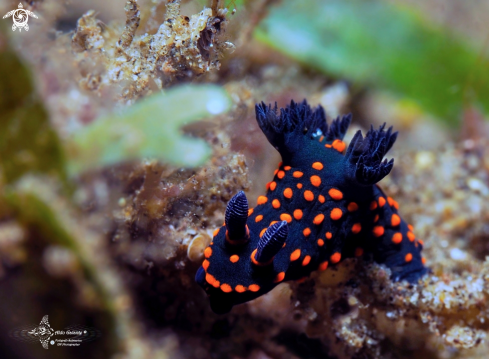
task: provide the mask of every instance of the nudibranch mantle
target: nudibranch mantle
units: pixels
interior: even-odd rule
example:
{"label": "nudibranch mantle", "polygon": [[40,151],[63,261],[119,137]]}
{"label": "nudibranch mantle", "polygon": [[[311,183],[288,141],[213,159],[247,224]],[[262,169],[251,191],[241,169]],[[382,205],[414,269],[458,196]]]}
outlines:
{"label": "nudibranch mantle", "polygon": [[235,305],[252,300],[268,292],[281,282],[302,279],[315,270],[324,270],[346,258],[368,255],[376,262],[390,267],[393,280],[406,280],[414,283],[427,272],[421,252],[424,243],[414,235],[412,226],[407,224],[399,215],[397,202],[383,193],[377,183],[392,170],[393,160],[382,160],[396,140],[397,134],[383,125],[378,130],[370,129],[364,137],[358,130],[348,147],[342,140],[351,121],[351,115],[341,116],[328,125],[322,106],[312,109],[305,100],[280,109],[262,103],[256,105],[256,117],[259,125],[269,141],[281,154],[282,159],[272,181],[268,183],[266,195],[259,196],[255,207],[250,209],[244,192],[236,193],[227,206],[224,225],[215,230],[213,240],[204,252],[205,260],[196,275],[196,280],[209,296],[212,310],[218,313],[226,313]]}

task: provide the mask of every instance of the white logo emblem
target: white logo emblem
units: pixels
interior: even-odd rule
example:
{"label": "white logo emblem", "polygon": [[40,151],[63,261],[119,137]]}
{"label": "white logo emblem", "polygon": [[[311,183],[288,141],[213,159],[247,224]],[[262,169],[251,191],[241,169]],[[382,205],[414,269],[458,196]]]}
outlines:
{"label": "white logo emblem", "polygon": [[14,31],[18,28],[19,28],[19,32],[21,32],[23,27],[27,32],[29,30],[28,21],[28,19],[29,15],[35,18],[38,18],[34,13],[28,10],[23,9],[23,5],[19,2],[18,9],[8,12],[3,18],[4,19],[11,16],[13,17],[13,23],[12,30]]}
{"label": "white logo emblem", "polygon": [[40,324],[38,327],[33,330],[28,332],[30,334],[39,337],[39,339],[42,345],[45,349],[48,349],[48,343],[50,340],[51,336],[53,336],[55,332],[50,326],[48,320],[48,315],[45,315],[42,319]]}
{"label": "white logo emblem", "polygon": [[83,343],[95,340],[101,336],[101,332],[94,328],[81,325],[72,325],[67,327],[63,330],[54,330],[50,325],[48,321],[48,315],[45,315],[42,319],[39,325],[35,327],[31,325],[27,327],[21,326],[13,330],[9,331],[9,336],[16,340],[32,343],[40,341],[44,349],[49,349],[49,344],[53,346],[79,346]]}

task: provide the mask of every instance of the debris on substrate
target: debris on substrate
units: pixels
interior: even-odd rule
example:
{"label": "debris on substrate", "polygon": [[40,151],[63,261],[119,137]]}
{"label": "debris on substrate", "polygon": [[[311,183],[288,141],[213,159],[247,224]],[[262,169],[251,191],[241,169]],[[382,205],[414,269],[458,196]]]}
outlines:
{"label": "debris on substrate", "polygon": [[[126,22],[124,27],[117,23],[106,24],[97,18],[97,13],[91,10],[82,15],[77,22],[76,29],[68,34],[54,31],[56,17],[50,15],[42,16],[33,26],[37,39],[32,43],[32,38],[16,37],[17,47],[32,67],[32,71],[38,75],[40,92],[52,114],[52,119],[62,136],[67,136],[96,118],[133,103],[138,99],[160,91],[172,85],[194,81],[205,81],[206,76],[220,70],[222,57],[233,52],[235,46],[227,40],[226,29],[228,25],[227,9],[223,7],[204,8],[199,12],[190,16],[181,15],[181,0],[157,0],[151,7],[147,3],[142,13],[137,0],[128,0],[125,5]],[[55,7],[54,0],[36,2],[28,9],[43,14]],[[57,15],[65,5],[59,4]],[[162,16],[163,22],[157,22]]]}
{"label": "debris on substrate", "polygon": [[[190,17],[180,15],[180,0],[172,0],[167,3],[165,18],[155,34],[137,35],[140,19],[139,6],[135,0],[130,0],[125,4],[126,24],[119,38],[114,37],[114,31],[105,31],[105,27],[97,20],[93,11],[89,11],[79,19],[77,28],[72,38],[72,50],[79,54],[75,59],[80,66],[84,66],[80,85],[91,91],[103,91],[103,85],[118,84],[122,87],[120,95],[124,100],[132,100],[141,96],[152,90],[157,91],[177,80],[191,79],[214,70],[218,70],[220,66],[219,58],[224,51],[233,48],[233,44],[220,40],[226,24],[226,8],[217,9],[214,14],[211,8],[204,8],[201,12]],[[144,27],[140,32],[145,32]]]}

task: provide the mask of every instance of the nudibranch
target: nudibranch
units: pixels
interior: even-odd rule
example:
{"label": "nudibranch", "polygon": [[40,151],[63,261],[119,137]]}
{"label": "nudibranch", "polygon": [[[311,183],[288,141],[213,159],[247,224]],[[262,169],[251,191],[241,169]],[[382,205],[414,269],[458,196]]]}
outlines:
{"label": "nudibranch", "polygon": [[372,127],[363,138],[361,131],[357,131],[348,147],[342,140],[351,122],[351,114],[335,119],[329,127],[322,106],[312,109],[305,100],[280,109],[262,103],[256,105],[256,117],[259,125],[269,141],[280,153],[282,160],[274,174],[273,180],[267,184],[267,194],[258,197],[256,206],[250,209],[244,192],[239,192],[228,203],[223,226],[215,230],[213,240],[204,252],[205,260],[196,275],[196,281],[208,294],[212,310],[217,313],[227,313],[235,305],[252,300],[270,291],[281,282],[302,279],[315,270],[323,271],[346,258],[365,256],[390,268],[393,280],[415,282],[426,273],[425,260],[421,255],[423,241],[416,238],[412,227],[403,220],[398,211],[399,207],[395,200],[385,195],[377,183],[391,172],[394,161],[383,159],[397,138],[397,132],[385,128],[385,124],[376,130]]}

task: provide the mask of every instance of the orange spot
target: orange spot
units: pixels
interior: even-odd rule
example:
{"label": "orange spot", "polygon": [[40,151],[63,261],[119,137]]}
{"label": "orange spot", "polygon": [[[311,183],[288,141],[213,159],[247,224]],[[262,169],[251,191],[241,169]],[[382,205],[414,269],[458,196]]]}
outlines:
{"label": "orange spot", "polygon": [[296,185],[298,189],[300,189],[304,186],[300,183],[299,183]]}
{"label": "orange spot", "polygon": [[212,254],[212,249],[211,247],[207,247],[204,251],[205,258],[210,258]]}
{"label": "orange spot", "polygon": [[299,259],[299,258],[301,254],[301,250],[299,249],[297,249],[293,251],[290,256],[290,261],[294,261],[298,259]]}
{"label": "orange spot", "polygon": [[280,220],[284,221],[284,220],[288,223],[290,223],[292,221],[292,217],[288,214],[286,213],[284,213],[280,215]]}
{"label": "orange spot", "polygon": [[308,201],[312,201],[314,200],[314,196],[313,192],[309,191],[311,190],[308,190],[304,191],[304,198]]}
{"label": "orange spot", "polygon": [[233,263],[235,263],[239,260],[239,256],[237,255],[233,255],[230,257],[230,261]]}
{"label": "orange spot", "polygon": [[346,144],[342,141],[338,139],[337,139],[333,141],[332,146],[332,147],[336,149],[337,151],[342,152],[345,150],[346,146]]}
{"label": "orange spot", "polygon": [[413,242],[415,240],[415,236],[413,232],[408,232],[407,235],[410,241]]}
{"label": "orange spot", "polygon": [[289,199],[292,198],[293,194],[293,192],[291,188],[286,188],[283,192],[284,197],[289,198]]}
{"label": "orange spot", "polygon": [[272,181],[270,184],[270,190],[273,191],[276,189],[276,184],[277,186],[276,182]]}
{"label": "orange spot", "polygon": [[325,261],[321,263],[318,268],[319,271],[325,271],[327,269],[328,265],[328,261]]}
{"label": "orange spot", "polygon": [[206,259],[205,259],[202,264],[202,268],[203,267],[206,272],[208,268],[210,264],[210,262]]}
{"label": "orange spot", "polygon": [[414,231],[414,229],[413,225],[409,224],[408,223],[408,228],[410,231]]}
{"label": "orange spot", "polygon": [[285,272],[281,272],[277,274],[274,280],[274,283],[278,283],[282,281],[285,277]]}
{"label": "orange spot", "polygon": [[419,244],[422,244],[420,245],[424,246],[424,241],[420,239],[418,240]]}
{"label": "orange spot", "polygon": [[305,266],[309,264],[311,259],[311,256],[307,255],[306,255],[303,260],[302,265],[303,266]]}
{"label": "orange spot", "polygon": [[326,149],[327,148],[331,148],[333,146],[329,144],[325,144]]}
{"label": "orange spot", "polygon": [[326,234],[325,235],[328,240],[330,240],[332,237],[332,233],[330,232],[326,232]]}
{"label": "orange spot", "polygon": [[293,173],[293,177],[295,178],[299,178],[303,176],[303,173],[299,171],[294,171]]}
{"label": "orange spot", "polygon": [[413,257],[411,253],[407,253],[409,254],[406,254],[405,259],[406,262],[408,262],[412,261]]}
{"label": "orange spot", "polygon": [[257,217],[256,215],[255,222],[259,222],[263,219],[263,215],[258,215]]}
{"label": "orange spot", "polygon": [[331,255],[330,259],[333,264],[335,264],[339,262],[340,262],[341,258],[341,253],[337,252],[336,252],[332,255]]}
{"label": "orange spot", "polygon": [[396,226],[397,226],[401,223],[401,219],[400,219],[399,215],[395,214],[393,214],[391,218],[391,225],[395,227]]}
{"label": "orange spot", "polygon": [[272,204],[273,208],[277,209],[280,208],[280,201],[278,199],[274,199],[272,202]]}
{"label": "orange spot", "polygon": [[377,207],[378,206],[376,201],[372,201],[370,206],[370,210],[375,210]]}
{"label": "orange spot", "polygon": [[252,213],[253,215],[254,210],[255,209],[251,208],[248,210],[248,215],[249,217]]}
{"label": "orange spot", "polygon": [[320,162],[315,162],[312,164],[312,168],[316,169],[317,170],[322,170],[324,167],[322,163]]}
{"label": "orange spot", "polygon": [[319,187],[321,184],[321,178],[319,176],[315,175],[314,175],[310,177],[311,184],[316,187]]}
{"label": "orange spot", "polygon": [[386,202],[385,198],[383,197],[379,197],[378,202],[380,207],[384,206]]}
{"label": "orange spot", "polygon": [[421,261],[423,265],[426,264],[426,259],[427,258],[423,257],[422,256]]}
{"label": "orange spot", "polygon": [[251,258],[252,263],[258,266],[266,266],[272,263],[273,259],[273,257],[270,261],[266,262],[258,262],[255,257],[257,252],[257,248],[256,250],[255,248],[250,256],[250,260]]}
{"label": "orange spot", "polygon": [[283,163],[281,160],[278,165],[279,169],[282,165]]}
{"label": "orange spot", "polygon": [[322,136],[319,138],[319,142],[322,142],[324,138],[324,136]]}
{"label": "orange spot", "polygon": [[245,292],[246,290],[246,288],[242,285],[237,285],[235,288],[236,292],[241,293]]}
{"label": "orange spot", "polygon": [[303,214],[302,210],[298,209],[296,209],[295,211],[294,209],[293,215],[296,220],[301,220],[303,216]]}
{"label": "orange spot", "polygon": [[307,276],[301,278],[297,280],[296,279],[296,283],[303,283],[307,278]]}
{"label": "orange spot", "polygon": [[208,273],[206,273],[206,277],[205,277],[207,282],[214,287],[217,288],[220,286],[220,282],[219,281],[215,279],[215,277]]}
{"label": "orange spot", "polygon": [[259,285],[255,284],[251,284],[253,285],[248,286],[248,290],[253,291],[251,292],[256,292],[260,290],[260,289]]}
{"label": "orange spot", "polygon": [[343,213],[341,209],[339,208],[333,208],[330,214],[330,218],[334,220],[339,220],[342,216]]}
{"label": "orange spot", "polygon": [[228,293],[232,292],[232,289],[230,285],[225,283],[222,283],[220,287],[223,292]]}
{"label": "orange spot", "polygon": [[324,240],[322,239],[318,239],[317,243],[318,245],[318,246],[322,247],[324,244]]}
{"label": "orange spot", "polygon": [[269,223],[271,224],[269,226],[273,225],[274,224],[279,222],[277,221],[273,221]]}
{"label": "orange spot", "polygon": [[398,244],[402,242],[402,237],[403,239],[402,233],[401,233],[398,232],[394,234],[392,238],[392,242],[395,244]]}
{"label": "orange spot", "polygon": [[356,248],[355,252],[355,256],[358,257],[362,256],[364,252],[362,248],[358,247],[359,248]]}
{"label": "orange spot", "polygon": [[257,205],[261,205],[267,203],[268,199],[266,196],[259,196],[257,200]]}
{"label": "orange spot", "polygon": [[373,232],[374,236],[379,237],[383,235],[384,233],[384,227],[380,226],[376,226],[373,228]]}
{"label": "orange spot", "polygon": [[324,215],[323,214],[319,214],[314,218],[313,223],[317,225],[321,224],[324,219]]}
{"label": "orange spot", "polygon": [[325,201],[325,197],[323,195],[319,195],[318,198],[318,200],[320,203],[324,203]]}
{"label": "orange spot", "polygon": [[374,223],[376,223],[379,219],[379,215],[377,215],[379,214],[375,215],[373,222]]}
{"label": "orange spot", "polygon": [[261,265],[260,264],[255,258],[255,254],[256,256],[257,249],[255,249],[252,251],[252,255],[251,253],[250,258],[253,264],[257,265]]}
{"label": "orange spot", "polygon": [[311,234],[311,230],[309,228],[305,228],[303,231],[303,235],[307,237],[308,236]]}
{"label": "orange spot", "polygon": [[262,237],[265,232],[267,228],[263,228],[261,231],[259,237],[260,235],[260,239]]}
{"label": "orange spot", "polygon": [[343,193],[340,191],[336,189],[332,188],[333,189],[330,189],[328,193],[332,199],[337,200],[341,200],[343,197]]}
{"label": "orange spot", "polygon": [[274,177],[278,172],[279,171],[277,168],[274,172]]}
{"label": "orange spot", "polygon": [[357,223],[352,226],[352,233],[357,234],[361,231],[361,224],[359,223]]}
{"label": "orange spot", "polygon": [[397,200],[396,202],[393,198],[389,197],[388,196],[387,200],[390,206],[396,208],[394,209],[399,209],[399,204],[398,206]]}
{"label": "orange spot", "polygon": [[271,182],[268,182],[266,185],[266,190],[269,190]]}
{"label": "orange spot", "polygon": [[284,171],[280,171],[277,173],[277,177],[280,179],[281,179],[285,176],[285,172]]}
{"label": "orange spot", "polygon": [[213,231],[213,235],[214,237],[217,236],[220,230],[220,228],[218,228]]}
{"label": "orange spot", "polygon": [[352,212],[358,210],[359,207],[358,206],[355,202],[351,202],[351,204],[350,202],[347,208],[349,212]]}
{"label": "orange spot", "polygon": [[285,166],[284,169],[285,170],[287,171],[291,169],[291,166]]}

